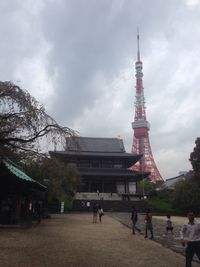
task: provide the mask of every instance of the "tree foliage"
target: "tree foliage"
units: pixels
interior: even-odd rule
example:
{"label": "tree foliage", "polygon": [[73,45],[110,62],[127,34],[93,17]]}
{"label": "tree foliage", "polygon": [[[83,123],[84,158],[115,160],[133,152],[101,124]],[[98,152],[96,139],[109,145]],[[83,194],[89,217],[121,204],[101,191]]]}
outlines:
{"label": "tree foliage", "polygon": [[51,202],[55,200],[59,200],[63,197],[70,196],[75,192],[80,183],[80,177],[78,171],[74,168],[67,167],[64,163],[54,158],[41,157],[34,161],[27,162],[25,167],[28,174],[36,180],[41,183],[47,186],[48,192],[48,201]]}
{"label": "tree foliage", "polygon": [[19,86],[16,85],[11,82],[0,82],[0,148],[1,154],[4,154],[8,151],[13,150],[17,150],[32,151],[36,152],[40,151],[39,141],[44,137],[50,137],[52,141],[57,142],[63,138],[64,140],[67,135],[74,135],[75,133],[71,128],[65,127],[60,126],[53,118],[46,113],[44,107],[38,103],[35,98],[30,95],[26,90],[22,90]]}
{"label": "tree foliage", "polygon": [[200,148],[200,138],[198,137],[195,142],[195,146],[193,150],[190,155],[189,159],[192,165],[193,171],[189,171],[185,176],[185,180],[182,181],[178,183],[175,187],[175,189],[172,195],[173,204],[175,208],[183,211],[187,211],[192,209],[197,211],[198,210],[199,212],[200,200]]}
{"label": "tree foliage", "polygon": [[[186,175],[184,175],[185,179],[177,183],[173,192],[165,190],[160,191],[155,194],[157,195],[152,197],[154,198],[149,200],[150,204],[157,208],[161,211],[163,207],[167,210],[173,210],[177,212],[184,213],[190,210],[199,213],[200,211],[200,138],[198,137],[195,142],[195,146],[193,150],[190,155],[189,159],[192,165],[193,170],[189,171]],[[168,204],[168,208],[166,205],[164,204]]]}
{"label": "tree foliage", "polygon": [[147,180],[143,180],[138,183],[138,187],[137,190],[139,194],[143,195],[143,193],[146,194],[150,195],[154,194],[155,191],[157,186],[155,183],[153,183],[150,181],[146,179]]}
{"label": "tree foliage", "polygon": [[195,146],[193,150],[193,152],[191,152],[190,157],[190,159],[189,159],[192,165],[193,169],[195,173],[195,174],[200,175],[200,138],[198,137],[195,142]]}
{"label": "tree foliage", "polygon": [[186,181],[182,181],[177,184],[174,191],[172,195],[173,205],[176,209],[184,211],[193,210],[191,209],[197,210],[200,205],[200,197],[199,199],[200,193],[200,189],[196,182],[192,180],[184,180]]}

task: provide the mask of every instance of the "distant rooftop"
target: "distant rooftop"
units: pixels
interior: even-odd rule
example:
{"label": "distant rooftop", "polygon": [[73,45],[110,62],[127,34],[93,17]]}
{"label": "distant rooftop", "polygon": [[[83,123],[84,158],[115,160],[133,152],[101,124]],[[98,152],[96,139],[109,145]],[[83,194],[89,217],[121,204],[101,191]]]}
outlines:
{"label": "distant rooftop", "polygon": [[170,190],[174,190],[175,187],[177,183],[186,179],[185,175],[183,174],[184,175],[175,176],[177,177],[170,178],[165,181],[161,187],[161,188]]}
{"label": "distant rooftop", "polygon": [[126,153],[125,148],[123,142],[123,140],[118,138],[109,138],[81,137],[74,136],[72,137],[67,137],[66,140],[66,151],[79,151],[83,152],[108,153]]}

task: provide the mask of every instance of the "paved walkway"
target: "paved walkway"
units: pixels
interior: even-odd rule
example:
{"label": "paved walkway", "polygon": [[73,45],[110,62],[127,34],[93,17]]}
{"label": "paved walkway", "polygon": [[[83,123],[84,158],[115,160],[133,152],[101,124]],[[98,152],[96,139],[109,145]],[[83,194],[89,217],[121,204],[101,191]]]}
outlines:
{"label": "paved walkway", "polygon": [[[106,214],[103,218],[103,224],[92,224],[92,214],[67,214],[63,215],[53,215],[51,219],[47,220],[43,220],[41,224],[28,229],[0,229],[0,266],[7,267],[65,267],[69,266],[76,267],[106,267],[137,266],[150,267],[148,266],[165,267],[183,267],[185,261],[184,256],[174,252],[153,241],[144,239],[142,235],[132,235],[130,229],[120,223],[120,222]],[[194,263],[193,267],[199,267],[199,263]]]}
{"label": "paved walkway", "polygon": [[[154,241],[158,242],[164,246],[169,248],[176,252],[180,253],[184,256],[184,251],[185,249],[181,246],[180,237],[180,230],[183,224],[187,222],[187,218],[186,217],[182,217],[172,216],[171,219],[173,224],[174,230],[174,234],[169,233],[166,237],[165,233],[166,221],[166,216],[153,216]],[[120,213],[114,212],[116,213],[110,213],[110,217],[111,216],[130,228],[132,227],[131,221],[130,218],[130,213]],[[137,224],[144,234],[145,225],[144,222],[144,214],[138,214],[138,224]]]}

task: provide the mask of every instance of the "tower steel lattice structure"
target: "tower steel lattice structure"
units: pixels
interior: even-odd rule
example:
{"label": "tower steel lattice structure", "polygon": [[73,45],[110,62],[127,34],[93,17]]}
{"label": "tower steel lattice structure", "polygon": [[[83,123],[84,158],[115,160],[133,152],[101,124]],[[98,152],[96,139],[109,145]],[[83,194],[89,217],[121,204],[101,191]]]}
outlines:
{"label": "tower steel lattice structure", "polygon": [[143,74],[142,70],[144,65],[140,59],[139,35],[139,31],[137,34],[137,60],[135,64],[136,73],[135,78],[136,76],[136,85],[135,108],[135,115],[133,123],[132,121],[133,136],[132,153],[135,153],[143,155],[139,162],[135,166],[134,164],[134,169],[143,172],[150,172],[149,181],[155,182],[163,180],[158,169],[154,160],[152,152],[150,143],[149,136],[150,125],[146,118],[145,102],[143,82]]}

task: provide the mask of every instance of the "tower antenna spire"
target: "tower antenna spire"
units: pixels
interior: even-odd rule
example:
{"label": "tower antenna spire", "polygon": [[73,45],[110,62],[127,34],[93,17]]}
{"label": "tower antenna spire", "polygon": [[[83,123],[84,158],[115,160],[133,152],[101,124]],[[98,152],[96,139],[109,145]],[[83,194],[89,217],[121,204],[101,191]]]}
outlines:
{"label": "tower antenna spire", "polygon": [[140,61],[140,52],[139,39],[140,39],[139,32],[139,27],[137,27],[137,61]]}

